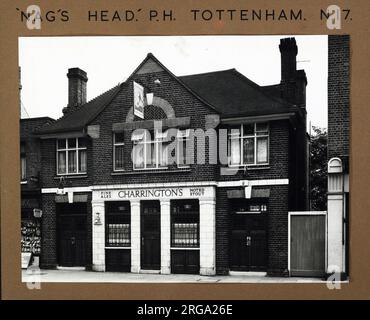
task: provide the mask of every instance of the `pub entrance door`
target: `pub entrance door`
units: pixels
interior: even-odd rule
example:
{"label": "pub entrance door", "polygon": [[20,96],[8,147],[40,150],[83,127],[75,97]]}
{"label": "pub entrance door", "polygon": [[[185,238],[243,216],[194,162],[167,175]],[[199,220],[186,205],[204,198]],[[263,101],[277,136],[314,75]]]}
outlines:
{"label": "pub entrance door", "polygon": [[230,251],[230,270],[235,271],[266,271],[267,267],[267,234],[266,230],[267,214],[267,205],[265,204],[252,202],[247,199],[240,199],[232,204],[231,220]]}
{"label": "pub entrance door", "polygon": [[160,270],[160,202],[156,200],[154,201],[141,201],[141,269],[154,270]]}
{"label": "pub entrance door", "polygon": [[78,203],[74,204],[62,203],[57,205],[57,225],[58,265],[67,267],[82,266],[86,266],[87,228],[87,207],[86,203]]}

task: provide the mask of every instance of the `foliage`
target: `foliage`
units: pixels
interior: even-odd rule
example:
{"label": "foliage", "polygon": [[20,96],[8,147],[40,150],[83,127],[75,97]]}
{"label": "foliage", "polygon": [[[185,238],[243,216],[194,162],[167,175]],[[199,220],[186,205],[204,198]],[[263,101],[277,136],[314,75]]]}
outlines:
{"label": "foliage", "polygon": [[313,126],[313,132],[310,136],[311,141],[310,146],[310,188],[311,210],[317,210],[322,211],[327,210],[327,132],[325,128],[321,128]]}

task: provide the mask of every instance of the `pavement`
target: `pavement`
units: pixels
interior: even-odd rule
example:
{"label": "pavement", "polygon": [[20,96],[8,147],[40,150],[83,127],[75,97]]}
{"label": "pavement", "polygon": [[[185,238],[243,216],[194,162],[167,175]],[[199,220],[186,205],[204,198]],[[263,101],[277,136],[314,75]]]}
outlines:
{"label": "pavement", "polygon": [[30,268],[27,270],[22,270],[22,282],[58,282],[103,283],[320,283],[325,284],[326,280],[314,278],[290,277],[268,277],[264,275],[254,274],[250,275],[242,274],[237,274],[222,276],[211,276],[189,275],[172,274],[168,275],[158,274],[154,274],[111,272],[100,272],[80,270],[47,270],[35,268]]}

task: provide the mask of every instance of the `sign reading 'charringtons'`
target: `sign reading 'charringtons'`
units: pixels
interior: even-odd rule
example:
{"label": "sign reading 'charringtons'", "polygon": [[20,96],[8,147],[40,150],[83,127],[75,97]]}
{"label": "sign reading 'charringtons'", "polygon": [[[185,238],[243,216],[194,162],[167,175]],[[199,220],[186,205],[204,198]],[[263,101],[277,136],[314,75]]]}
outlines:
{"label": "sign reading 'charringtons'", "polygon": [[200,186],[198,187],[180,187],[158,188],[141,188],[114,190],[107,190],[95,191],[93,197],[95,199],[117,200],[124,199],[156,199],[169,198],[167,199],[191,198],[214,197],[214,187],[204,187]]}
{"label": "sign reading 'charringtons'", "polygon": [[157,198],[164,197],[182,197],[183,195],[183,189],[181,188],[166,188],[164,189],[152,189],[130,190],[123,190],[118,192],[118,197],[123,198],[144,198],[153,197]]}

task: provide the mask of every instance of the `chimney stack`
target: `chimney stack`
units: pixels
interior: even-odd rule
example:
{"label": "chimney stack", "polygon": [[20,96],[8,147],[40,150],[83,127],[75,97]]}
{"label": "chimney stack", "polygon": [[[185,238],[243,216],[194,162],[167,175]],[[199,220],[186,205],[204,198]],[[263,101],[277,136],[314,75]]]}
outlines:
{"label": "chimney stack", "polygon": [[282,97],[291,103],[305,109],[306,105],[306,92],[307,80],[306,75],[304,70],[297,70],[297,63],[296,58],[298,51],[298,49],[295,38],[283,38],[285,39],[280,39],[280,43],[279,47],[281,55],[281,85]]}
{"label": "chimney stack", "polygon": [[279,47],[281,55],[281,81],[291,80],[295,78],[296,72],[297,63],[296,62],[296,58],[298,51],[295,38],[283,38],[285,39],[280,39],[280,43]]}
{"label": "chimney stack", "polygon": [[79,68],[69,68],[67,75],[69,83],[68,86],[68,103],[67,107],[63,109],[63,113],[65,114],[69,112],[75,108],[81,105],[86,103],[86,85],[88,80],[86,72]]}

